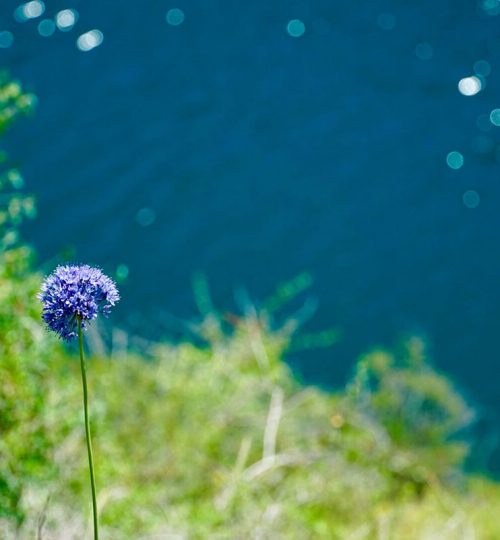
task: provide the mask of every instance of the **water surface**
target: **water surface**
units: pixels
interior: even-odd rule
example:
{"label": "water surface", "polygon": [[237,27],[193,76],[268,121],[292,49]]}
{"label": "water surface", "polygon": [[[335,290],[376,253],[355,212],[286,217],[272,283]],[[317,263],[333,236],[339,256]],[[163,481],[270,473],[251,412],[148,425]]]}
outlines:
{"label": "water surface", "polygon": [[[309,328],[340,327],[343,340],[329,352],[296,355],[291,360],[307,379],[326,384],[342,383],[357,354],[376,344],[390,344],[406,333],[419,332],[428,336],[436,365],[450,373],[484,408],[484,415],[498,420],[500,409],[499,331],[500,259],[498,240],[500,220],[499,129],[489,121],[490,111],[500,107],[500,4],[494,0],[483,2],[449,0],[332,2],[327,0],[280,2],[163,1],[79,2],[48,1],[43,16],[20,24],[11,17],[17,3],[2,2],[0,29],[13,32],[13,45],[0,50],[0,62],[40,97],[36,115],[9,134],[8,151],[21,165],[29,188],[38,197],[39,219],[24,232],[39,251],[41,261],[52,261],[70,245],[80,260],[101,264],[110,272],[125,264],[130,271],[116,320],[130,330],[153,336],[173,329],[170,314],[188,318],[196,312],[190,285],[194,271],[206,273],[216,305],[233,310],[235,288],[244,287],[256,298],[266,298],[278,283],[306,270],[316,277],[311,292],[319,301],[319,310]],[[42,38],[36,25],[64,8],[75,8],[80,15],[73,29]],[[484,69],[487,60],[492,72],[482,78],[483,91],[467,98],[457,90],[458,81]],[[85,53],[74,45],[79,35],[96,28],[103,34],[103,44]],[[446,165],[447,154],[460,151],[465,163],[457,171]],[[173,8],[181,9],[185,18],[177,25],[167,23],[166,13]]]}

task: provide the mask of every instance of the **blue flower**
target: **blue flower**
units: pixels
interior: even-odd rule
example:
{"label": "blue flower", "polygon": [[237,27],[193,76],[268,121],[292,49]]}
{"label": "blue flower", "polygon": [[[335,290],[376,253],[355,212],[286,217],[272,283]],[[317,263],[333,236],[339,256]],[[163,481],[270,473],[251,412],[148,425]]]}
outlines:
{"label": "blue flower", "polygon": [[53,273],[45,279],[38,297],[43,305],[42,317],[49,329],[53,331],[63,339],[68,341],[77,337],[78,319],[82,320],[82,327],[85,328],[88,321],[95,319],[100,312],[107,317],[110,310],[120,299],[119,294],[114,281],[102,273],[100,269],[91,267],[87,265],[66,265],[57,267]]}

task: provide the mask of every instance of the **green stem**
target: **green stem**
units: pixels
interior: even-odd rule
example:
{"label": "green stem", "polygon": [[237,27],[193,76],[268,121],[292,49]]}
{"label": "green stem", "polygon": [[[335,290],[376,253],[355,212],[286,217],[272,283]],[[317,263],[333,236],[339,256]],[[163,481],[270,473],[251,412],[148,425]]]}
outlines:
{"label": "green stem", "polygon": [[88,411],[88,398],[87,383],[84,359],[83,350],[82,320],[78,317],[78,333],[80,357],[81,368],[83,388],[83,399],[86,437],[91,484],[92,494],[93,517],[94,533],[94,540],[98,540],[98,522],[97,509],[96,494],[95,477],[93,461],[93,456]]}

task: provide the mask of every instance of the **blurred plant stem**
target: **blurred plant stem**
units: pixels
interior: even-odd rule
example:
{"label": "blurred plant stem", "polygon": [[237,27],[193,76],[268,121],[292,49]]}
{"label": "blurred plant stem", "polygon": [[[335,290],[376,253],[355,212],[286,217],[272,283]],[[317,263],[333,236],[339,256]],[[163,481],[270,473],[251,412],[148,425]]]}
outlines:
{"label": "blurred plant stem", "polygon": [[90,428],[88,410],[88,394],[86,374],[83,351],[83,342],[82,323],[81,318],[78,317],[78,333],[81,371],[82,375],[84,414],[86,438],[89,466],[91,486],[92,496],[93,515],[94,535],[94,540],[98,540],[99,536],[98,531],[98,522],[96,496],[95,475],[94,470]]}

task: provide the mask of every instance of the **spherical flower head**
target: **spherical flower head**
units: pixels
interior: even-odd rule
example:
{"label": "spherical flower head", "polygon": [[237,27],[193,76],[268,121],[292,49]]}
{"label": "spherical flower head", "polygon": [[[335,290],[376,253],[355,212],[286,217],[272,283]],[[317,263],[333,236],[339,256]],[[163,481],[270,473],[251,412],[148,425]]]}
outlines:
{"label": "spherical flower head", "polygon": [[69,341],[77,337],[78,325],[78,318],[82,321],[83,328],[100,313],[107,317],[111,309],[120,299],[118,291],[113,280],[102,273],[101,269],[91,267],[87,265],[66,265],[57,267],[53,273],[44,280],[38,297],[43,305],[42,317],[49,329],[53,331],[63,339]]}

